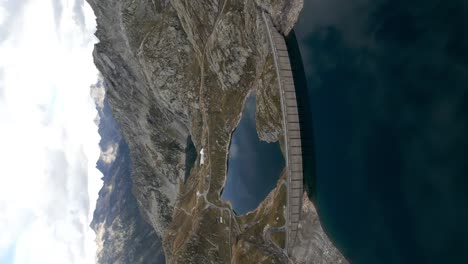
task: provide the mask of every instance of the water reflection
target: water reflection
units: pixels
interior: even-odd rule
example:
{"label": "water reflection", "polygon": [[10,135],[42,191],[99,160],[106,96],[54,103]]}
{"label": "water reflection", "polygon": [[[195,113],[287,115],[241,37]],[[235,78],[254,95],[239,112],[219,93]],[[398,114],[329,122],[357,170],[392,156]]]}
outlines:
{"label": "water reflection", "polygon": [[231,202],[234,210],[240,214],[244,214],[256,208],[266,197],[270,191],[274,188],[284,166],[285,162],[280,147],[279,143],[268,143],[260,141],[257,134],[255,121],[256,103],[255,96],[250,96],[246,101],[240,122],[232,136],[229,152],[227,181],[222,194],[222,198]]}
{"label": "water reflection", "polygon": [[467,91],[468,75],[468,28],[465,22],[468,8],[465,1],[389,1],[304,0],[304,8],[295,29],[306,72],[309,104],[312,108],[316,157],[316,200],[321,220],[328,234],[352,263],[464,263],[468,258],[468,182],[466,161],[468,145],[467,131],[468,95]]}

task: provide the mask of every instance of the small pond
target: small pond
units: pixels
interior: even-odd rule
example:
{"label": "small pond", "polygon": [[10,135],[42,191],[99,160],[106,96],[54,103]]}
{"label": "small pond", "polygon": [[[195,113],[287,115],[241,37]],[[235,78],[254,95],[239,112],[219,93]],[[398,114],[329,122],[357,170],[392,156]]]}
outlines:
{"label": "small pond", "polygon": [[233,134],[229,151],[227,180],[222,195],[222,199],[230,201],[234,209],[237,214],[244,214],[255,209],[266,197],[275,186],[285,165],[284,157],[281,151],[279,143],[267,143],[259,140],[256,128],[256,121],[255,117],[256,107],[256,103],[255,96],[249,96],[245,104],[240,122]]}

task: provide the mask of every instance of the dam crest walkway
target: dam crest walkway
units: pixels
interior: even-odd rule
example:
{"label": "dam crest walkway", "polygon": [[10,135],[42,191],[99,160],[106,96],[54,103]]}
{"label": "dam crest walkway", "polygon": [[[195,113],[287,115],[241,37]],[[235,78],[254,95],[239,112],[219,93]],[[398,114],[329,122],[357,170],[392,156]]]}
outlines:
{"label": "dam crest walkway", "polygon": [[301,139],[301,131],[295,85],[289,55],[284,36],[275,28],[269,16],[263,13],[263,17],[266,25],[271,48],[273,54],[280,92],[284,137],[287,180],[287,199],[286,230],[286,249],[289,256],[297,236],[299,220],[300,220],[303,195],[303,165]]}

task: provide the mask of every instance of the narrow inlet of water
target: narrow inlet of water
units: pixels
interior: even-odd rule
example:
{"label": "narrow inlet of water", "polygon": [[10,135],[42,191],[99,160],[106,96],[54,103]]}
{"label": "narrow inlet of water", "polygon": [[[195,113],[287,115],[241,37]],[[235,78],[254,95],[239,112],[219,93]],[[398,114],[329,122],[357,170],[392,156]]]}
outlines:
{"label": "narrow inlet of water", "polygon": [[275,186],[285,165],[285,161],[278,142],[274,143],[267,143],[260,140],[257,134],[255,112],[256,114],[256,97],[252,95],[248,97],[244,107],[241,119],[239,125],[233,133],[229,150],[227,180],[221,197],[225,200],[229,200],[236,213],[240,214],[244,214],[255,209],[266,197]]}

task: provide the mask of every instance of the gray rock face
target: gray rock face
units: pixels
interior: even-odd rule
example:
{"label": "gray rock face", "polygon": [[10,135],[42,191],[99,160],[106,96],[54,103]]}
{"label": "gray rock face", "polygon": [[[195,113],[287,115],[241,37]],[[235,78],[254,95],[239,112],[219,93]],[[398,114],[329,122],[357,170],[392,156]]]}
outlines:
{"label": "gray rock face", "polygon": [[[302,0],[189,0],[88,0],[96,15],[98,27],[96,34],[100,41],[94,49],[94,62],[102,74],[108,89],[106,95],[112,113],[120,127],[124,139],[117,137],[112,149],[105,146],[100,165],[110,176],[105,177],[92,226],[96,230],[100,247],[97,258],[100,263],[156,263],[162,256],[161,237],[165,236],[164,245],[167,260],[172,263],[226,263],[231,255],[227,237],[236,235],[224,230],[215,231],[211,222],[222,204],[218,195],[224,184],[226,173],[226,156],[230,135],[241,111],[241,103],[249,90],[256,89],[258,102],[257,113],[257,128],[260,138],[268,142],[277,141],[282,131],[278,87],[261,12],[265,10],[271,15],[276,26],[285,34],[291,30],[302,7]],[[206,167],[195,165],[187,184],[183,181],[187,173],[185,151],[189,135],[197,150],[206,148]],[[307,247],[307,232],[303,231],[304,239],[297,247]],[[298,251],[298,261],[311,258]],[[131,169],[131,180],[120,175],[128,175]],[[331,243],[320,245],[331,249]],[[131,167],[128,161],[128,153],[131,159]]]}
{"label": "gray rock face", "polygon": [[96,233],[96,241],[98,246],[97,257],[98,263],[124,263],[165,263],[161,239],[157,234],[152,226],[145,222],[139,212],[137,202],[132,193],[132,189],[130,158],[127,145],[121,136],[118,126],[113,118],[108,104],[104,97],[102,81],[92,88],[97,102],[97,107],[99,115],[99,132],[101,136],[100,146],[103,151],[97,165],[103,174],[103,187],[100,191],[91,226]]}
{"label": "gray rock face", "polygon": [[277,28],[280,32],[286,35],[290,32],[294,25],[297,21],[299,14],[303,7],[303,0],[255,0],[258,6],[259,6],[268,13],[270,14],[273,23]]}
{"label": "gray rock face", "polygon": [[318,215],[314,206],[305,193],[304,192],[303,201],[302,214],[298,229],[298,235],[292,251],[291,257],[295,263],[300,264],[348,264],[347,260],[342,255],[335,247],[322,229]]}
{"label": "gray rock face", "polygon": [[[95,48],[94,54],[95,64],[103,75],[108,88],[107,98],[129,147],[132,160],[132,168],[133,190],[144,218],[161,236],[170,221],[180,182],[184,175],[185,146],[187,138],[191,133],[195,146],[200,146],[201,132],[200,123],[204,105],[201,105],[200,87],[205,85],[200,77],[203,72],[209,72],[209,78],[215,78],[223,90],[236,89],[242,86],[241,73],[245,72],[245,68],[257,42],[259,20],[244,19],[233,12],[222,14],[223,9],[229,11],[241,7],[254,14],[258,8],[251,2],[245,5],[241,2],[232,1],[202,0],[195,1],[131,0],[88,0],[96,15],[98,27],[96,35],[100,41]],[[268,6],[272,13],[278,7],[284,8],[285,2],[281,5]],[[288,28],[293,26],[288,21],[283,23]]]}
{"label": "gray rock face", "polygon": [[114,0],[90,1],[97,17],[98,27],[96,34],[100,41],[96,46],[94,53],[95,63],[102,74],[108,87],[107,97],[115,117],[120,125],[124,137],[129,146],[132,163],[133,192],[137,199],[140,210],[146,221],[152,225],[161,237],[170,220],[179,184],[184,175],[184,150],[189,130],[190,108],[197,108],[194,91],[197,81],[197,68],[192,65],[195,61],[191,47],[183,31],[173,8],[166,3],[159,1],[136,1]]}
{"label": "gray rock face", "polygon": [[[260,140],[267,142],[275,142],[281,139],[281,136],[283,132],[282,125],[282,113],[280,93],[280,89],[277,77],[272,54],[268,52],[265,56],[266,59],[256,85],[257,104],[256,115],[256,128]],[[269,40],[265,40],[267,44]]]}

